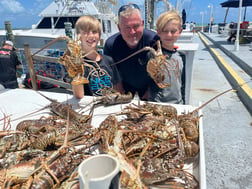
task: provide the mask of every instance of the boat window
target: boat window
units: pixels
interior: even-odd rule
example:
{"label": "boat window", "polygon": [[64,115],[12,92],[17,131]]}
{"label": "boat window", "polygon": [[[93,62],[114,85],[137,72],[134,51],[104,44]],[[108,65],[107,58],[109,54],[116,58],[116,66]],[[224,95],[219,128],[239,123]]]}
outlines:
{"label": "boat window", "polygon": [[103,33],[111,33],[111,21],[109,20],[103,20],[102,23]]}
{"label": "boat window", "polygon": [[67,22],[71,22],[72,24],[72,28],[74,28],[76,22],[78,18],[79,17],[61,17],[58,21],[58,17],[54,17],[54,24],[56,24],[55,28],[63,28],[65,27],[64,23]]}
{"label": "boat window", "polygon": [[110,33],[111,33],[111,21],[109,20],[107,20],[108,24],[107,23],[108,28],[107,26],[107,32]]}
{"label": "boat window", "polygon": [[104,20],[103,19],[102,24],[103,33],[106,33],[106,25]]}
{"label": "boat window", "polygon": [[[58,17],[54,17],[53,20],[54,18],[54,24],[56,24],[55,28],[60,28],[64,29],[65,25],[64,26],[64,22],[71,22],[72,24],[72,28],[74,28],[76,22],[78,18],[79,17],[61,17],[58,21]],[[49,17],[44,17],[38,25],[37,28],[40,29],[52,28],[51,22],[51,18]]]}
{"label": "boat window", "polygon": [[47,28],[51,28],[51,18],[49,17],[44,17],[38,25],[37,28],[40,29]]}

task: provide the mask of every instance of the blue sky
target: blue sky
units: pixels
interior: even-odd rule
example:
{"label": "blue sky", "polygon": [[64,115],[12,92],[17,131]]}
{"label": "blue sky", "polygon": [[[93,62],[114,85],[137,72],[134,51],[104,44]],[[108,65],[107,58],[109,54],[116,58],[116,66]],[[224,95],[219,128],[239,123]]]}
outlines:
{"label": "blue sky", "polygon": [[[36,24],[40,19],[38,16],[41,11],[54,0],[0,0],[0,28],[4,28],[4,21],[11,21],[12,28],[25,28],[23,27],[29,28],[32,24]],[[222,23],[224,20],[226,9],[221,7],[220,3],[224,2],[226,0],[181,0],[182,6],[187,12],[187,21],[190,22],[192,21],[201,24],[202,17],[200,12],[204,12],[203,17],[204,23],[208,23],[210,19],[210,8],[208,8],[208,5],[213,4],[213,17],[215,23]],[[230,8],[227,18],[227,22],[236,21],[238,20],[238,8]],[[133,2],[143,7],[144,0],[138,0],[134,1],[126,0],[118,0],[118,4],[126,4],[130,2]],[[246,20],[252,21],[252,7],[247,7]],[[176,5],[176,0],[169,0],[174,6]],[[158,3],[162,5],[163,1],[161,1]],[[243,16],[244,9],[243,7],[242,18],[243,20]],[[163,12],[162,8],[158,9]],[[161,7],[165,6],[160,6]]]}

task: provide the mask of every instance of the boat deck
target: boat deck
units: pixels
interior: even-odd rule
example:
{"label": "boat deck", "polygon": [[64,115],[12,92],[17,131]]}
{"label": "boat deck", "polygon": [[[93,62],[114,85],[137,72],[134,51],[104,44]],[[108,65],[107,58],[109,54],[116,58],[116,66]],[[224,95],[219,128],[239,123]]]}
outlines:
{"label": "boat deck", "polygon": [[[251,157],[252,151],[251,144],[252,146],[252,122],[251,115],[244,104],[235,92],[228,92],[211,102],[202,109],[203,115],[203,129],[205,152],[206,176],[206,184],[208,189],[223,188],[247,189],[252,188],[252,161]],[[192,84],[190,104],[196,106],[200,102],[204,103],[213,97],[231,88],[231,85],[217,64],[215,60],[201,40],[199,36],[196,33],[193,38],[193,43],[199,43],[199,47],[195,54],[192,77]],[[234,44],[228,43],[226,42],[226,38],[218,35],[219,34],[205,34],[220,46],[231,54],[227,56],[225,53],[220,53],[220,57],[224,59],[229,63],[232,63],[231,56],[241,60],[251,69],[251,65],[252,53],[250,44],[244,44],[240,45],[239,52],[234,51]],[[251,92],[251,75],[249,76],[244,76],[250,78],[250,82],[247,83]],[[237,72],[246,72],[240,68]],[[249,101],[246,102],[251,103],[251,96]],[[252,103],[247,105],[252,107]],[[209,47],[213,47],[212,43]]]}

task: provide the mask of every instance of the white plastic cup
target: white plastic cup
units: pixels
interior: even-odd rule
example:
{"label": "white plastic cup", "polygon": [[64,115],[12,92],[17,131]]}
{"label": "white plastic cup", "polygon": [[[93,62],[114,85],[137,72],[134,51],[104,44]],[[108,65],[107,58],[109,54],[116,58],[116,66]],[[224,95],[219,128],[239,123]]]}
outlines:
{"label": "white plastic cup", "polygon": [[79,166],[78,169],[79,179],[80,189],[108,189],[110,185],[112,180],[119,172],[119,168],[120,168],[118,160],[114,157],[110,155],[106,154],[99,154],[101,155],[96,155],[88,158],[83,161]]}

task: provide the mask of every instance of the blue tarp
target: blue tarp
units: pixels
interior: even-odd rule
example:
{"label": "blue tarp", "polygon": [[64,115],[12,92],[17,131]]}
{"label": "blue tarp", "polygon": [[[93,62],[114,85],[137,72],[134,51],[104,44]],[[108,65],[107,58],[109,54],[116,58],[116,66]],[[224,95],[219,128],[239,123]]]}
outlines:
{"label": "blue tarp", "polygon": [[[239,6],[239,2],[241,1],[237,0],[229,0],[227,1],[226,1],[222,3],[221,4],[222,7],[229,7],[238,8]],[[242,7],[245,7],[252,6],[252,0],[243,0],[242,5]]]}

